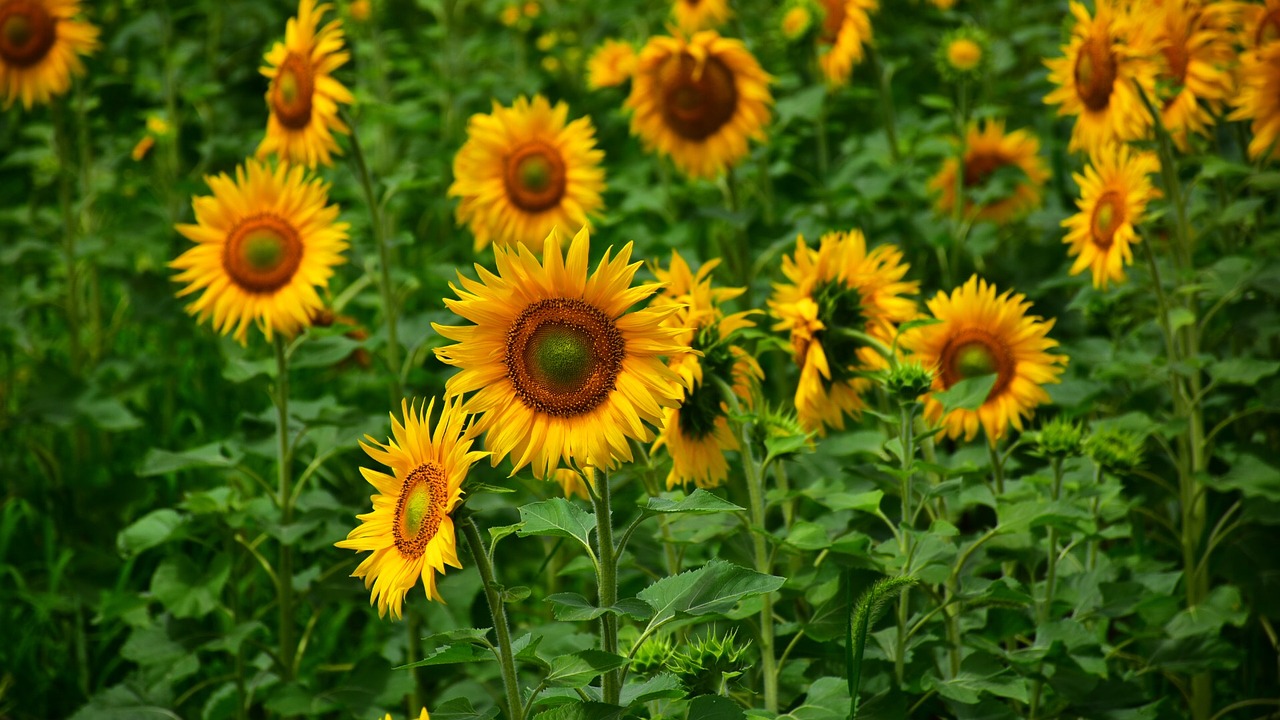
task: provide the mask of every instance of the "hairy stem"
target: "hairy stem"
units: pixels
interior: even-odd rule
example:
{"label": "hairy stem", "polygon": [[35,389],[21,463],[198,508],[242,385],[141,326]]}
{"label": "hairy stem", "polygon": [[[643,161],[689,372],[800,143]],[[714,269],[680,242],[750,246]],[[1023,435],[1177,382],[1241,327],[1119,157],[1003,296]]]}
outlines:
{"label": "hairy stem", "polygon": [[[287,339],[277,332],[274,339],[275,355],[277,368],[275,405],[277,410],[278,438],[278,481],[276,501],[280,510],[281,524],[284,528],[291,524],[293,512],[291,462],[288,401],[289,387]],[[276,585],[279,614],[279,651],[277,659],[281,667],[282,678],[287,682],[292,680],[295,674],[295,625],[292,580],[292,546],[282,539],[279,550],[279,561],[276,572]]]}
{"label": "hairy stem", "polygon": [[[599,607],[610,608],[617,604],[617,571],[618,553],[614,543],[611,515],[611,492],[607,474],[599,471],[594,490],[591,494],[597,520],[598,592]],[[605,612],[600,616],[602,650],[612,654],[618,654],[618,635],[617,616],[610,612]],[[602,698],[605,703],[618,704],[621,690],[621,673],[617,670],[609,670],[602,675]]]}
{"label": "hairy stem", "polygon": [[508,712],[506,716],[512,720],[523,720],[523,707],[520,700],[518,680],[512,647],[509,623],[500,589],[495,580],[494,570],[478,528],[471,517],[465,516],[460,518],[458,523],[462,529],[473,558],[481,577],[498,642],[498,651]]}

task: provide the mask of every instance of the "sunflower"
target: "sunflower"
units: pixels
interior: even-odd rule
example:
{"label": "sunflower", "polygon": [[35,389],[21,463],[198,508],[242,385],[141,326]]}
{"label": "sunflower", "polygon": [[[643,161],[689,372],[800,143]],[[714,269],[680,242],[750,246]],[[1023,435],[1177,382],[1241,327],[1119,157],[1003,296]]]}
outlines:
{"label": "sunflower", "polygon": [[297,17],[288,21],[284,43],[277,42],[263,58],[268,65],[259,71],[271,81],[265,97],[270,110],[266,134],[256,151],[259,158],[273,153],[283,160],[314,167],[318,164],[332,165],[331,154],[342,154],[333,136],[333,131],[349,135],[349,128],[338,118],[338,103],[350,104],[354,102],[353,94],[331,74],[351,58],[343,48],[343,32],[340,20],[334,20],[318,30],[321,18],[332,7],[328,4],[316,5],[315,0],[301,0]]}
{"label": "sunflower", "polygon": [[724,24],[733,15],[726,0],[674,0],[672,10],[677,26],[683,33],[694,33],[701,30],[715,28]]}
{"label": "sunflower", "polygon": [[835,87],[847,84],[854,66],[862,62],[865,56],[864,45],[872,39],[872,28],[869,14],[879,9],[877,0],[819,0],[825,12],[819,39],[819,64],[830,86]]}
{"label": "sunflower", "polygon": [[641,138],[645,145],[671,157],[676,166],[692,177],[712,178],[747,154],[749,137],[762,141],[773,101],[767,86],[772,80],[741,41],[721,37],[711,30],[697,33],[689,39],[660,36],[651,38],[640,54],[627,106],[634,110],[630,131]]}
{"label": "sunflower", "polygon": [[808,2],[797,2],[793,1],[783,10],[779,24],[783,35],[788,41],[797,41],[809,32],[813,24],[813,12]]}
{"label": "sunflower", "polygon": [[1239,11],[1241,38],[1246,51],[1258,49],[1280,38],[1280,0],[1266,0],[1263,4],[1235,3],[1233,8]]}
{"label": "sunflower", "polygon": [[[1026,214],[1041,204],[1041,189],[1049,175],[1040,157],[1038,140],[1024,129],[1006,133],[1002,119],[983,122],[983,126],[971,125],[966,135],[962,178],[958,178],[960,164],[955,157],[948,158],[940,171],[929,183],[928,187],[938,194],[937,209],[940,214],[950,214],[955,208],[958,179],[966,194],[964,211],[977,219],[1003,223]],[[1008,193],[1000,197],[989,197],[988,190],[1003,188],[1007,185],[992,183],[993,179],[1007,174],[1018,178]],[[988,196],[976,205],[971,193],[982,193]]]}
{"label": "sunflower", "polygon": [[1123,267],[1132,263],[1132,245],[1141,240],[1134,227],[1143,221],[1147,203],[1161,193],[1153,187],[1149,175],[1159,170],[1159,162],[1153,153],[1132,150],[1125,145],[1111,145],[1091,155],[1092,165],[1073,177],[1081,189],[1081,197],[1077,202],[1079,212],[1063,221],[1061,225],[1069,230],[1063,241],[1070,245],[1069,255],[1077,258],[1070,271],[1072,275],[1091,269],[1095,288],[1106,289],[1110,281],[1123,282],[1125,278]]}
{"label": "sunflower", "polygon": [[1232,30],[1234,4],[1196,0],[1164,0],[1162,5],[1153,11],[1157,14],[1157,41],[1161,62],[1158,79],[1163,81],[1162,123],[1182,150],[1187,150],[1189,133],[1207,135],[1216,115],[1220,115],[1224,102],[1234,93],[1234,79],[1229,69],[1235,58]]}
{"label": "sunflower", "polygon": [[1005,436],[1011,426],[1021,431],[1024,419],[1030,419],[1036,406],[1051,401],[1042,386],[1058,382],[1067,357],[1046,352],[1058,344],[1047,336],[1055,321],[1025,315],[1031,305],[1023,295],[1013,295],[1009,290],[998,296],[996,288],[976,276],[949,295],[941,291],[926,304],[933,317],[941,322],[906,330],[899,341],[904,349],[912,352],[923,365],[937,369],[932,389],[945,391],[961,380],[995,373],[995,384],[978,410],[955,409],[944,416],[943,407],[931,394],[925,397],[925,416],[933,423],[941,423],[948,437],[974,439],[980,426],[992,444]]}
{"label": "sunflower", "polygon": [[196,223],[176,225],[179,232],[196,244],[169,265],[182,271],[173,279],[188,284],[177,295],[181,297],[203,289],[201,296],[186,307],[202,321],[212,315],[214,329],[222,333],[232,332],[243,345],[250,323],[256,323],[269,341],[275,331],[289,335],[310,324],[310,318],[324,306],[315,288],[326,288],[334,266],[345,261],[341,253],[347,246],[347,224],[335,222],[339,212],[337,205],[327,205],[328,185],[317,179],[309,178],[304,167],[280,164],[274,168],[252,158],[236,169],[235,179],[223,174],[204,178],[214,195],[193,198]]}
{"label": "sunflower", "polygon": [[1234,101],[1236,108],[1230,116],[1230,120],[1251,120],[1252,139],[1248,148],[1250,158],[1257,160],[1280,157],[1280,84],[1280,41],[1271,41],[1260,48],[1243,54],[1241,73],[1242,80],[1239,92]]}
{"label": "sunflower", "polygon": [[99,30],[91,24],[73,20],[80,12],[80,0],[0,0],[0,91],[4,97],[6,110],[20,97],[24,108],[29,110],[34,103],[48,103],[54,96],[64,94],[69,88],[72,75],[83,74],[84,68],[79,57],[97,49]]}
{"label": "sunflower", "polygon": [[457,344],[435,350],[442,362],[462,368],[446,383],[448,395],[470,394],[466,409],[479,415],[494,465],[510,454],[514,473],[531,464],[536,477],[546,478],[562,463],[608,470],[620,459],[632,460],[629,439],[650,443],[653,434],[643,423],[661,425],[663,408],[678,406],[682,392],[679,379],[660,359],[689,350],[674,340],[679,331],[662,326],[674,308],[625,311],[658,290],[657,284],[630,286],[639,263],[629,263],[632,247],[629,243],[614,258],[608,250],[592,275],[588,277],[589,234],[585,228],[574,237],[565,256],[557,232],[547,237],[541,263],[527,247],[494,247],[498,275],[479,268],[480,282],[459,275],[458,300],[445,299],[446,306],[475,325],[432,327]]}
{"label": "sunflower", "polygon": [[512,246],[522,242],[536,252],[552,229],[573,233],[588,225],[588,215],[596,214],[603,206],[601,195],[604,189],[603,152],[596,148],[595,130],[588,116],[566,123],[569,108],[562,101],[553,107],[540,94],[531,101],[520,96],[509,109],[494,102],[491,114],[474,114],[468,122],[468,139],[453,161],[454,180],[447,194],[461,198],[456,215],[458,223],[468,223],[474,236],[477,252],[492,243]]}
{"label": "sunflower", "polygon": [[548,479],[557,483],[561,486],[565,498],[578,497],[583,500],[590,501],[590,489],[594,487],[594,468],[587,467],[580,470],[569,468],[560,468],[553,471]]}
{"label": "sunflower", "polygon": [[1046,103],[1059,105],[1058,115],[1077,115],[1069,146],[1069,150],[1090,150],[1107,142],[1136,140],[1146,136],[1151,126],[1151,118],[1143,104],[1135,83],[1150,97],[1154,99],[1156,66],[1150,59],[1154,51],[1152,34],[1146,31],[1145,21],[1138,22],[1125,10],[1116,6],[1116,0],[1098,0],[1096,14],[1091,17],[1083,5],[1074,1],[1070,5],[1076,23],[1063,57],[1044,61],[1050,70],[1049,81],[1058,86],[1045,97]]}
{"label": "sunflower", "polygon": [[902,253],[893,245],[881,245],[868,252],[864,235],[855,229],[849,233],[833,232],[822,236],[818,250],[811,249],[800,236],[794,254],[783,258],[782,271],[790,283],[776,284],[769,305],[777,322],[773,329],[788,331],[796,363],[802,368],[794,402],[804,428],[824,434],[826,427],[843,428],[845,414],[858,414],[864,406],[861,396],[871,385],[863,374],[886,367],[884,358],[862,340],[846,333],[853,330],[890,345],[896,333],[896,325],[916,317],[916,303],[905,296],[918,292],[918,281],[903,281],[910,267],[902,261]]}
{"label": "sunflower", "polygon": [[361,523],[336,547],[369,552],[351,576],[364,578],[366,588],[372,587],[371,604],[377,603],[380,618],[390,611],[393,618],[400,619],[405,595],[421,577],[427,599],[444,602],[436,586],[436,573],[444,574],[446,565],[461,569],[452,514],[462,501],[461,486],[472,465],[486,454],[470,450],[476,433],[468,424],[459,399],[445,400],[433,431],[431,423],[435,399],[424,408],[402,401],[403,425],[391,414],[393,436],[384,445],[368,435],[361,445],[371,458],[393,470],[391,474],[362,467],[361,474],[377,491],[371,512],[357,516]]}
{"label": "sunflower", "polygon": [[593,90],[622,85],[632,77],[637,58],[634,46],[629,42],[612,39],[607,39],[593,52],[588,61],[588,87]]}

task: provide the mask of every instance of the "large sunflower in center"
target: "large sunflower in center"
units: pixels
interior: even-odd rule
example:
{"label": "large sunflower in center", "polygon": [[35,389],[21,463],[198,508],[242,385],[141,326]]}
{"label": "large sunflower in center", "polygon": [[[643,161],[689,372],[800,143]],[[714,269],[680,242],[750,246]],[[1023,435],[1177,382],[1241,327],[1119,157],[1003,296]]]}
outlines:
{"label": "large sunflower in center", "polygon": [[764,128],[770,120],[772,97],[767,86],[772,80],[741,41],[722,37],[711,29],[694,34],[691,38],[656,36],[649,40],[639,57],[627,106],[634,111],[630,128],[648,147],[670,156],[675,165],[692,177],[713,178],[747,154],[749,138],[764,140]]}
{"label": "large sunflower in center", "polygon": [[[953,157],[946,160],[941,170],[929,183],[929,188],[938,194],[937,207],[940,213],[950,214],[955,208],[958,183],[965,192],[965,212],[981,220],[1004,222],[1023,215],[1040,205],[1041,189],[1049,174],[1039,156],[1039,141],[1024,129],[1006,133],[1002,121],[994,120],[985,123],[981,129],[976,125],[970,127],[967,133],[963,158],[963,173],[960,177],[959,162]],[[1017,178],[1008,194],[976,201],[971,195],[988,191],[997,175],[1013,172]]]}
{"label": "large sunflower in center", "polygon": [[658,284],[630,285],[640,263],[630,263],[632,245],[626,245],[615,257],[607,250],[594,273],[588,276],[589,237],[585,228],[575,236],[564,255],[557,232],[546,239],[542,263],[525,247],[495,246],[496,275],[481,268],[479,282],[459,275],[458,299],[445,299],[447,307],[474,325],[433,327],[442,335],[458,343],[435,350],[442,362],[462,368],[446,384],[449,395],[469,394],[466,410],[477,414],[493,464],[510,454],[514,465],[513,474],[529,464],[538,478],[547,478],[562,463],[608,470],[620,459],[631,460],[630,439],[649,443],[654,437],[645,423],[661,426],[663,408],[678,406],[683,392],[678,376],[666,367],[661,358],[690,350],[676,340],[679,331],[662,323],[676,308],[626,311],[658,290]]}
{"label": "large sunflower in center", "polygon": [[90,24],[72,19],[80,12],[80,0],[0,0],[0,91],[7,109],[19,97],[25,109],[30,109],[35,102],[46,103],[54,96],[64,94],[69,88],[72,75],[84,72],[79,56],[97,49],[98,29]]}
{"label": "large sunflower in center", "polygon": [[462,198],[457,209],[457,222],[470,224],[477,251],[492,243],[514,245],[521,242],[537,252],[552,229],[571,234],[588,225],[588,216],[601,210],[604,187],[603,152],[596,148],[593,125],[587,116],[567,123],[568,107],[562,101],[553,107],[543,96],[535,96],[532,101],[520,96],[509,109],[494,103],[492,113],[472,115],[468,124],[468,139],[454,159],[454,181],[447,194]]}
{"label": "large sunflower in center", "polygon": [[872,39],[872,27],[869,14],[878,8],[877,0],[820,0],[824,13],[822,27],[818,38],[819,48],[819,64],[830,86],[842,86],[848,83],[853,67],[864,60],[865,46]]}

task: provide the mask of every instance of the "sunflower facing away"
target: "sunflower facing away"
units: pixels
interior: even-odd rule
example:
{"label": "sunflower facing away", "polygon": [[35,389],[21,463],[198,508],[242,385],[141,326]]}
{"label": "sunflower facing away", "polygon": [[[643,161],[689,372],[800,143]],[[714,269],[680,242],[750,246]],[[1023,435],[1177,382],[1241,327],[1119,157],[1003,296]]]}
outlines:
{"label": "sunflower facing away", "polygon": [[661,425],[663,408],[677,406],[683,394],[678,376],[666,367],[661,358],[689,351],[675,339],[679,332],[662,324],[675,308],[626,311],[658,290],[658,284],[630,286],[639,263],[630,263],[631,243],[614,256],[608,251],[588,278],[589,236],[585,228],[574,237],[565,255],[558,234],[553,232],[545,242],[542,262],[526,247],[495,246],[496,275],[479,267],[480,282],[459,275],[458,299],[445,299],[446,306],[474,325],[432,327],[457,344],[435,350],[441,361],[462,369],[447,382],[448,395],[469,394],[466,410],[480,415],[479,425],[494,465],[510,454],[516,472],[529,464],[538,478],[547,478],[561,463],[606,470],[632,457],[629,439],[650,443],[654,437],[645,424]]}
{"label": "sunflower facing away", "polygon": [[847,84],[854,66],[862,62],[865,56],[865,45],[873,38],[870,14],[878,9],[877,0],[820,0],[824,10],[824,18],[819,38],[819,64],[829,85],[835,87]]}
{"label": "sunflower facing away", "polygon": [[446,565],[461,569],[452,513],[462,501],[461,486],[473,464],[486,454],[471,450],[476,430],[469,426],[459,398],[443,402],[440,415],[432,429],[433,400],[424,408],[402,401],[403,424],[391,414],[393,437],[381,444],[369,435],[361,445],[371,458],[391,469],[391,474],[362,467],[361,474],[376,489],[371,512],[357,516],[361,522],[336,547],[369,552],[351,576],[363,578],[366,588],[372,588],[370,603],[378,606],[380,618],[389,610],[393,619],[400,619],[405,595],[421,579],[427,599],[444,602],[436,586],[436,573],[444,574]]}
{"label": "sunflower facing away", "polygon": [[614,39],[607,39],[593,52],[588,61],[588,87],[593,90],[621,85],[630,80],[633,74],[637,58],[635,49],[631,43]]}
{"label": "sunflower facing away", "polygon": [[1258,49],[1244,53],[1242,60],[1240,90],[1234,101],[1236,108],[1230,116],[1230,120],[1250,120],[1253,136],[1247,149],[1252,160],[1280,158],[1280,40],[1272,40]]}
{"label": "sunflower facing away", "polygon": [[977,410],[954,409],[944,417],[942,405],[930,395],[925,397],[925,417],[934,423],[941,422],[947,437],[973,439],[981,426],[992,445],[1005,436],[1011,426],[1019,430],[1038,405],[1051,402],[1042,385],[1058,382],[1067,356],[1046,352],[1058,344],[1047,336],[1055,321],[1025,315],[1031,305],[1023,295],[1014,295],[1009,291],[997,296],[997,289],[975,275],[963,286],[949,294],[940,291],[927,305],[932,316],[941,322],[911,329],[903,333],[900,346],[913,353],[923,365],[937,369],[932,389],[944,391],[963,379],[996,374],[995,384],[984,402]]}
{"label": "sunflower facing away", "polygon": [[1158,78],[1166,82],[1162,86],[1162,122],[1180,148],[1188,150],[1188,134],[1208,135],[1216,116],[1221,114],[1224,102],[1234,93],[1234,80],[1230,70],[1235,58],[1232,25],[1234,3],[1194,0],[1163,0],[1163,4],[1152,11],[1157,17],[1157,43],[1161,63]]}
{"label": "sunflower facing away", "polygon": [[80,12],[80,0],[0,0],[0,89],[7,110],[19,97],[25,109],[30,109],[34,103],[46,103],[69,90],[72,75],[79,75],[85,70],[79,56],[88,54],[98,47],[98,29],[89,23],[73,20]]}
{"label": "sunflower facing away", "polygon": [[1069,255],[1077,258],[1069,273],[1075,275],[1091,269],[1094,288],[1106,289],[1109,282],[1119,283],[1125,281],[1124,266],[1133,263],[1132,245],[1141,241],[1134,227],[1142,222],[1148,202],[1161,194],[1153,186],[1149,176],[1159,170],[1159,162],[1153,153],[1132,150],[1124,145],[1111,145],[1091,155],[1092,164],[1074,177],[1081,190],[1081,197],[1077,202],[1079,212],[1063,221],[1062,225],[1069,230],[1063,241],[1070,245]]}
{"label": "sunflower facing away", "polygon": [[339,207],[327,204],[328,185],[307,175],[304,167],[280,164],[274,168],[251,158],[236,170],[235,179],[223,174],[205,178],[214,195],[193,198],[196,223],[175,226],[180,233],[197,244],[169,264],[180,272],[174,279],[187,285],[177,296],[204,291],[186,310],[203,320],[211,315],[214,328],[221,333],[232,332],[243,345],[251,323],[256,323],[269,341],[275,331],[289,335],[310,324],[310,318],[324,306],[316,288],[326,288],[334,266],[345,261],[341,254],[347,246],[347,224],[335,222]]}
{"label": "sunflower facing away", "polygon": [[1069,146],[1070,150],[1090,150],[1108,142],[1133,140],[1145,137],[1151,126],[1151,118],[1142,102],[1135,83],[1151,98],[1155,97],[1155,64],[1149,59],[1154,51],[1146,22],[1136,20],[1113,0],[1099,0],[1093,17],[1081,3],[1073,2],[1069,5],[1076,21],[1063,57],[1044,61],[1050,70],[1049,81],[1058,86],[1045,97],[1046,103],[1059,105],[1058,115],[1077,115]]}
{"label": "sunflower facing away", "polygon": [[595,131],[589,116],[566,123],[569,108],[562,101],[553,106],[540,94],[531,101],[520,96],[509,109],[494,103],[491,114],[474,114],[468,122],[468,139],[453,160],[454,180],[447,193],[461,199],[456,212],[457,222],[470,224],[477,252],[491,243],[513,246],[521,242],[536,252],[541,250],[543,240],[555,229],[571,234],[588,225],[588,216],[598,213],[603,204],[601,194],[604,189],[603,152],[596,148]]}
{"label": "sunflower facing away", "polygon": [[717,28],[727,22],[732,14],[727,0],[673,0],[672,14],[680,31],[691,34],[701,30]]}
{"label": "sunflower facing away", "polygon": [[631,130],[649,148],[670,156],[675,165],[689,176],[712,178],[747,155],[749,138],[763,140],[773,101],[767,86],[772,80],[741,41],[721,37],[716,31],[702,31],[688,39],[659,36],[650,39],[640,54],[627,106],[633,110]]}
{"label": "sunflower facing away", "polygon": [[[1024,215],[1040,205],[1042,187],[1049,175],[1040,157],[1038,140],[1024,129],[1006,133],[1002,120],[990,120],[980,128],[976,124],[970,127],[966,135],[962,177],[958,177],[958,160],[953,157],[946,159],[941,170],[929,183],[929,188],[938,194],[937,209],[943,215],[954,212],[958,182],[964,187],[966,215],[972,215],[978,219],[1002,223]],[[1016,177],[1016,183],[1007,195],[983,200],[975,207],[973,193],[980,193],[992,186],[992,181],[997,175],[1010,173]]]}
{"label": "sunflower facing away", "polygon": [[790,282],[776,285],[769,306],[777,322],[772,329],[789,331],[795,361],[801,369],[795,400],[797,415],[806,429],[824,433],[827,427],[844,428],[844,414],[858,414],[864,406],[861,396],[871,385],[861,374],[883,368],[886,361],[870,346],[845,332],[850,330],[863,333],[887,345],[894,340],[896,325],[916,317],[916,303],[907,297],[918,292],[919,281],[903,281],[910,267],[902,261],[902,253],[893,245],[881,245],[868,252],[863,234],[855,229],[849,233],[835,232],[824,234],[816,251],[798,237],[795,254],[783,258],[782,272]]}
{"label": "sunflower facing away", "polygon": [[349,91],[331,74],[351,58],[344,48],[342,22],[335,19],[319,29],[321,18],[332,7],[328,4],[316,5],[315,0],[301,0],[297,17],[288,21],[284,43],[277,42],[265,56],[266,66],[259,71],[271,81],[265,97],[270,111],[266,134],[257,151],[259,158],[274,153],[284,160],[313,167],[319,164],[332,165],[331,154],[342,154],[332,132],[349,134],[349,128],[338,118],[338,103],[350,104],[355,100]]}

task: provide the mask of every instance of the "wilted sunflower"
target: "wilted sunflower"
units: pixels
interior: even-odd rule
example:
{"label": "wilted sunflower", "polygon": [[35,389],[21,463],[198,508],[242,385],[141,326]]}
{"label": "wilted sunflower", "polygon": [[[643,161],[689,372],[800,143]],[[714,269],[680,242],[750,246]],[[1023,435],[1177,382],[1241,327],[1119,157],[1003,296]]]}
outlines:
{"label": "wilted sunflower", "polygon": [[223,174],[204,178],[214,195],[193,198],[196,223],[175,226],[180,233],[197,244],[169,264],[182,271],[173,279],[187,284],[177,296],[204,291],[186,310],[203,320],[211,315],[215,330],[225,333],[234,331],[235,338],[244,344],[250,323],[256,323],[269,341],[275,331],[289,335],[310,324],[310,318],[324,306],[315,288],[326,288],[334,266],[345,261],[341,254],[347,246],[347,224],[335,222],[339,212],[337,205],[327,205],[328,184],[308,176],[304,167],[280,164],[274,168],[252,158],[236,169],[235,179]]}
{"label": "wilted sunflower", "polygon": [[689,34],[702,30],[716,28],[728,21],[732,14],[727,0],[674,0],[672,10],[678,28],[683,32]]}
{"label": "wilted sunflower", "polygon": [[1153,11],[1158,17],[1156,34],[1161,63],[1158,79],[1165,81],[1162,96],[1162,123],[1182,150],[1187,150],[1189,133],[1207,135],[1216,116],[1221,114],[1224,102],[1234,93],[1234,80],[1230,70],[1235,58],[1232,28],[1233,3],[1195,0],[1163,0],[1163,4]]}
{"label": "wilted sunflower", "polygon": [[865,56],[865,46],[872,38],[872,28],[869,14],[879,9],[877,0],[819,0],[825,12],[819,39],[819,64],[830,86],[842,86],[848,83],[853,67],[862,62]]}
{"label": "wilted sunflower", "polygon": [[1021,431],[1024,418],[1030,419],[1036,406],[1051,401],[1042,385],[1058,382],[1067,356],[1046,352],[1058,344],[1047,336],[1055,321],[1025,315],[1031,305],[1023,295],[1012,295],[1010,290],[998,296],[996,288],[975,275],[963,286],[948,294],[940,291],[927,305],[931,313],[940,323],[912,328],[903,333],[900,341],[903,348],[913,353],[927,367],[936,368],[934,390],[947,390],[961,380],[992,374],[996,375],[995,383],[983,404],[976,410],[955,409],[943,416],[943,406],[931,395],[926,397],[925,415],[931,422],[941,422],[948,437],[973,439],[981,426],[992,445],[1005,436],[1011,426]]}
{"label": "wilted sunflower", "polygon": [[1106,289],[1110,281],[1119,283],[1125,281],[1124,266],[1133,263],[1132,245],[1141,241],[1134,227],[1143,221],[1147,203],[1161,193],[1153,187],[1149,175],[1159,170],[1159,160],[1151,153],[1132,150],[1125,145],[1111,145],[1091,155],[1092,164],[1084,172],[1073,176],[1081,190],[1081,197],[1077,202],[1079,212],[1063,221],[1061,225],[1069,230],[1063,241],[1070,245],[1069,255],[1077,258],[1070,271],[1072,276],[1091,269],[1094,288]]}
{"label": "wilted sunflower", "polygon": [[1236,108],[1230,116],[1230,120],[1251,120],[1251,129],[1253,136],[1248,148],[1250,159],[1280,158],[1280,41],[1271,41],[1258,49],[1244,53],[1242,59],[1240,91],[1234,100]]}
{"label": "wilted sunflower", "polygon": [[542,242],[554,228],[571,234],[588,225],[588,216],[598,213],[603,204],[601,194],[604,189],[603,152],[596,147],[595,130],[588,116],[566,123],[569,107],[562,101],[553,106],[540,94],[531,100],[520,96],[509,109],[494,102],[491,114],[473,114],[468,123],[468,139],[453,160],[454,180],[447,194],[461,198],[456,215],[458,223],[468,223],[474,237],[477,252],[491,243],[513,246],[521,242],[536,252],[542,249]]}
{"label": "wilted sunflower", "polygon": [[748,152],[748,138],[763,140],[773,101],[767,86],[772,80],[741,41],[721,37],[716,31],[701,31],[689,39],[658,36],[650,39],[640,54],[627,106],[634,111],[630,129],[648,147],[670,156],[677,167],[692,177],[712,178],[742,158]]}
{"label": "wilted sunflower", "polygon": [[496,275],[481,268],[479,282],[459,275],[458,300],[445,299],[446,306],[474,325],[432,327],[457,344],[435,350],[442,362],[462,368],[446,383],[449,396],[471,393],[466,409],[479,415],[494,465],[510,454],[514,473],[531,464],[536,477],[547,478],[562,462],[608,470],[620,459],[632,460],[629,438],[648,443],[653,435],[644,423],[661,425],[663,408],[678,405],[682,391],[678,378],[660,359],[689,350],[674,340],[679,331],[662,326],[673,308],[626,311],[658,290],[657,284],[630,286],[639,263],[629,263],[633,246],[629,243],[613,258],[608,250],[592,275],[588,277],[589,236],[585,228],[575,236],[565,257],[557,232],[546,238],[542,262],[526,247],[495,246]]}
{"label": "wilted sunflower", "polygon": [[1155,98],[1155,65],[1150,59],[1153,52],[1150,29],[1144,21],[1137,21],[1122,7],[1117,7],[1116,0],[1099,0],[1093,17],[1081,3],[1070,2],[1071,10],[1076,19],[1070,42],[1064,48],[1064,57],[1045,60],[1050,70],[1049,81],[1059,86],[1045,97],[1045,102],[1059,105],[1058,115],[1077,115],[1069,146],[1070,150],[1090,150],[1108,142],[1136,140],[1146,136],[1152,124],[1151,118],[1143,104],[1135,83],[1151,98]]}
{"label": "wilted sunflower", "polygon": [[[959,161],[954,157],[947,158],[941,170],[929,183],[928,187],[938,194],[937,210],[944,215],[953,212],[956,202],[957,179],[962,184],[965,195],[965,213],[978,219],[1002,223],[1023,215],[1041,204],[1041,189],[1049,174],[1039,156],[1039,141],[1025,129],[1006,133],[1002,119],[983,122],[983,126],[971,125],[966,135],[962,178],[957,178]],[[1012,175],[1016,180],[1008,194],[1002,197],[987,198],[975,207],[973,194],[982,192],[991,186],[993,179],[1003,175]]]}
{"label": "wilted sunflower", "polygon": [[629,42],[613,39],[607,39],[593,52],[588,61],[588,87],[593,90],[621,85],[630,80],[633,74],[637,59],[635,48]]}
{"label": "wilted sunflower", "polygon": [[348,61],[351,56],[344,49],[342,22],[336,19],[318,29],[322,17],[332,7],[328,4],[316,5],[315,0],[301,0],[297,17],[288,20],[284,43],[277,42],[264,57],[268,65],[259,71],[271,81],[265,97],[270,111],[266,134],[257,151],[259,158],[274,153],[284,160],[314,167],[318,164],[332,165],[331,155],[341,152],[333,136],[333,131],[349,135],[349,129],[338,117],[338,103],[351,104],[355,98],[331,73]]}
{"label": "wilted sunflower", "polygon": [[393,436],[384,445],[368,435],[361,445],[370,457],[391,469],[392,474],[361,467],[361,474],[375,489],[372,512],[357,516],[361,523],[336,547],[373,553],[365,558],[351,576],[364,578],[366,588],[372,587],[371,604],[376,604],[381,618],[389,609],[393,618],[400,619],[405,595],[421,579],[427,599],[444,602],[436,586],[436,573],[444,574],[446,565],[461,569],[452,514],[462,500],[461,486],[473,464],[486,454],[471,450],[476,429],[469,427],[459,399],[445,400],[433,431],[431,423],[435,399],[424,408],[402,401],[403,425],[391,414]]}
{"label": "wilted sunflower", "polygon": [[6,110],[20,97],[25,109],[30,109],[34,103],[46,103],[69,90],[72,75],[83,74],[84,68],[79,57],[97,49],[99,29],[89,23],[73,20],[80,12],[80,0],[0,0],[0,92],[4,97]]}
{"label": "wilted sunflower", "polygon": [[848,233],[832,232],[822,236],[818,250],[811,249],[800,236],[794,254],[783,258],[782,270],[790,283],[776,284],[769,305],[777,322],[772,329],[788,331],[796,363],[802,368],[794,402],[804,428],[824,434],[827,427],[844,428],[844,414],[858,414],[864,406],[861,396],[871,385],[861,374],[884,368],[887,362],[875,349],[846,331],[861,332],[887,345],[893,343],[896,325],[916,317],[916,302],[904,296],[918,293],[918,281],[903,281],[910,266],[902,262],[902,253],[893,245],[881,245],[868,252],[863,234],[856,229]]}

